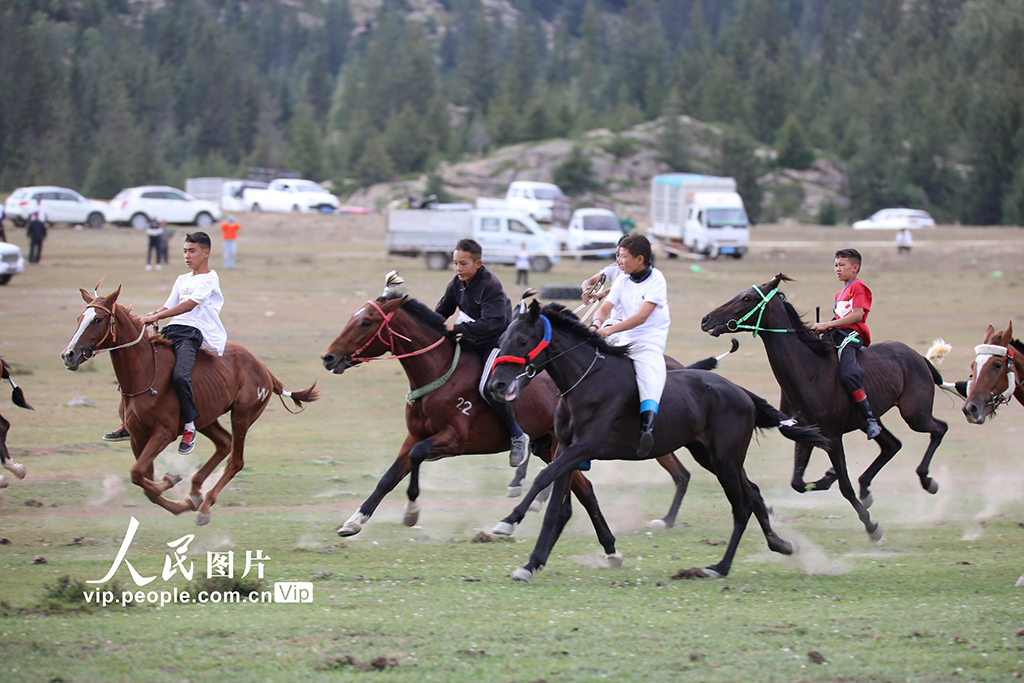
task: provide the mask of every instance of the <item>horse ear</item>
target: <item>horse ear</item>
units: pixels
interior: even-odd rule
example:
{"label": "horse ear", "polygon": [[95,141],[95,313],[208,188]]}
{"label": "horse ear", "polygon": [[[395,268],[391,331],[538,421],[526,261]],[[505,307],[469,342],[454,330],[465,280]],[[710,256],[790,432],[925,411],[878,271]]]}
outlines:
{"label": "horse ear", "polygon": [[93,298],[84,288],[80,288],[80,292],[82,296],[84,301],[88,304],[92,302]]}
{"label": "horse ear", "polygon": [[111,294],[106,297],[107,307],[112,310],[121,290],[121,285]]}
{"label": "horse ear", "polygon": [[988,344],[991,340],[995,333],[995,331],[992,325],[989,325],[985,333],[983,341],[984,344]]}
{"label": "horse ear", "polygon": [[401,307],[405,302],[407,295],[403,295],[403,296],[393,299],[388,300],[382,304],[381,308],[387,312],[390,313]]}
{"label": "horse ear", "polygon": [[535,298],[530,304],[528,310],[529,315],[532,320],[538,319],[541,311],[541,307],[538,301]]}
{"label": "horse ear", "polygon": [[1009,347],[1013,339],[1012,328],[1012,321],[1008,321],[1007,327],[1005,331],[1005,341]]}

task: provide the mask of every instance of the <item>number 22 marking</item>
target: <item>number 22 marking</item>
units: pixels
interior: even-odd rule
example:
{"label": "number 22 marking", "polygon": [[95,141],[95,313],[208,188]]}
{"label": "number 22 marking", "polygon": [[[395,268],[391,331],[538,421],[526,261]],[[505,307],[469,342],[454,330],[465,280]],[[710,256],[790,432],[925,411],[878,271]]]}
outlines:
{"label": "number 22 marking", "polygon": [[459,396],[456,402],[457,405],[457,409],[461,411],[465,415],[469,416],[469,412],[472,408],[472,403]]}

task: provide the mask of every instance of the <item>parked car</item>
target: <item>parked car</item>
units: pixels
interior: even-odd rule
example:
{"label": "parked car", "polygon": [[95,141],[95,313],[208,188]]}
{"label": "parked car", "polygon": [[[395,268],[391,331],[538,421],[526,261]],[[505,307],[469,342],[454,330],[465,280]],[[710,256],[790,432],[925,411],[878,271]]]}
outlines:
{"label": "parked car", "polygon": [[0,285],[7,285],[13,275],[23,272],[24,268],[24,261],[19,247],[13,244],[4,242],[0,242]]}
{"label": "parked car", "polygon": [[262,211],[271,212],[315,212],[332,213],[337,211],[340,203],[337,197],[316,183],[308,180],[285,178],[279,178],[270,182],[266,189],[246,187],[242,196],[242,201],[254,214]]}
{"label": "parked car", "polygon": [[109,206],[104,202],[86,199],[73,190],[54,186],[30,186],[16,189],[7,199],[4,206],[6,217],[12,220],[16,226],[21,227],[27,224],[29,216],[40,208],[44,211],[47,222],[52,223],[64,222],[72,224],[85,224],[92,228],[99,228],[107,221],[106,216]]}
{"label": "parked car", "polygon": [[904,208],[891,208],[878,211],[866,220],[854,222],[852,226],[855,229],[894,229],[935,227],[935,221],[927,211]]}
{"label": "parked car", "polygon": [[112,224],[143,229],[147,227],[152,219],[163,220],[173,224],[195,225],[201,228],[207,228],[220,218],[221,211],[218,205],[212,202],[196,199],[178,189],[167,186],[142,186],[122,190],[110,201],[107,217]]}

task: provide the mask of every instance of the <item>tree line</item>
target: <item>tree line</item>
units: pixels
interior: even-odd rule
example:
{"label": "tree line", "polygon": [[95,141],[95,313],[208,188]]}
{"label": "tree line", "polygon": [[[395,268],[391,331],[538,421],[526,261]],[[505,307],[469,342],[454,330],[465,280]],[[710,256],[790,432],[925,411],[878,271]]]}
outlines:
{"label": "tree line", "polygon": [[[0,189],[35,183],[67,185],[103,199],[130,185],[158,182],[180,185],[186,176],[237,175],[249,166],[291,168],[312,179],[362,186],[431,170],[440,162],[475,155],[515,142],[577,136],[596,127],[623,130],[644,121],[663,120],[661,157],[676,170],[691,170],[685,139],[674,127],[677,113],[722,126],[727,132],[719,152],[723,169],[744,177],[748,190],[772,166],[805,168],[819,155],[846,165],[851,216],[861,217],[883,206],[914,205],[968,224],[1024,224],[1024,3],[997,0],[511,0],[503,9],[488,9],[478,0],[439,0],[445,11],[420,17],[405,0],[382,0],[373,16],[358,18],[349,0],[307,0],[304,5],[234,0],[168,0],[161,6],[116,0],[9,0],[0,11]],[[753,157],[755,145],[777,149],[773,158]]]}

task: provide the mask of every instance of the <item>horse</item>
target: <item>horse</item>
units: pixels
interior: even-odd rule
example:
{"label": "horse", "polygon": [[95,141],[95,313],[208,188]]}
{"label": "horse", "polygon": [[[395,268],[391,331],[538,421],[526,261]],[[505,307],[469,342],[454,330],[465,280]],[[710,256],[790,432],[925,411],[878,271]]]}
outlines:
{"label": "horse", "polygon": [[[6,438],[10,429],[10,422],[0,415],[0,465],[11,472],[19,479],[23,479],[26,474],[26,469],[23,464],[13,462],[10,457],[6,442]],[[27,403],[22,390],[13,379],[10,365],[0,358],[0,379],[6,379],[12,386],[12,402],[17,406],[24,409],[35,410],[32,406]],[[0,474],[0,489],[8,487],[9,483],[4,476]]]}
{"label": "horse", "polygon": [[[122,417],[129,432],[136,462],[131,471],[131,481],[143,489],[148,499],[175,514],[197,510],[196,525],[210,523],[211,509],[223,488],[244,467],[243,455],[246,433],[263,412],[273,394],[278,395],[287,410],[284,399],[289,397],[300,412],[305,404],[319,398],[315,383],[305,390],[290,393],[252,353],[237,343],[228,342],[222,357],[202,350],[197,354],[192,378],[197,406],[202,415],[195,420],[198,431],[214,442],[215,453],[191,479],[191,490],[187,498],[181,501],[169,500],[162,494],[179,483],[181,476],[168,474],[159,481],[153,480],[154,460],[183,430],[179,402],[172,383],[174,355],[169,343],[160,336],[152,336],[138,317],[117,302],[121,288],[104,297],[79,290],[87,306],[78,319],[78,327],[61,357],[68,370],[76,371],[82,363],[105,351],[109,352],[122,398]],[[201,487],[214,469],[231,454],[219,480],[204,496]],[[219,417],[231,411],[231,432],[219,423]]]}
{"label": "horse", "polygon": [[[489,454],[508,450],[509,432],[477,391],[484,361],[477,354],[461,352],[461,347],[445,337],[445,319],[424,304],[387,287],[383,295],[359,308],[321,357],[325,368],[336,375],[390,352],[401,363],[414,390],[407,395],[406,418],[407,435],[391,468],[380,478],[374,491],[337,531],[342,537],[358,534],[379,505],[407,474],[412,474],[402,523],[416,525],[420,513],[418,475],[421,462],[468,454]],[[541,376],[519,405],[513,406],[520,426],[531,436],[531,451],[547,463],[551,459],[554,408],[558,400],[558,391],[546,374]],[[672,527],[691,475],[673,454],[668,454],[657,461],[672,477],[677,490],[666,516],[650,523],[653,527]],[[573,489],[586,507],[593,494],[588,480],[581,474],[573,477]],[[519,485],[526,471],[523,463],[509,488]],[[702,367],[713,368],[720,359],[713,357],[697,362]],[[677,366],[677,360],[666,361]]]}
{"label": "horse", "polygon": [[966,387],[966,400],[962,409],[967,421],[972,424],[982,424],[990,417],[994,418],[998,408],[1014,399],[1024,405],[1024,344],[1013,338],[1011,321],[1005,330],[996,332],[990,324],[985,333],[982,344],[975,347],[976,358],[971,364],[971,378]]}
{"label": "horse", "polygon": [[507,534],[522,520],[532,498],[552,482],[554,488],[537,543],[527,563],[513,572],[513,580],[527,581],[546,564],[554,545],[571,514],[571,502],[566,495],[569,474],[584,460],[645,460],[686,447],[701,466],[716,475],[732,507],[733,531],[724,557],[716,564],[696,571],[698,576],[719,577],[727,575],[740,540],[752,513],[758,520],[771,551],[789,555],[795,546],[779,537],[770,526],[769,513],[757,486],[749,480],[742,465],[755,428],[779,428],[785,437],[818,446],[825,443],[815,427],[798,427],[763,399],[714,373],[687,369],[669,371],[654,426],[654,443],[647,457],[636,454],[639,431],[639,398],[633,367],[625,346],[612,346],[557,302],[542,307],[535,301],[528,306],[522,303],[513,321],[500,339],[500,355],[485,388],[495,397],[518,403],[532,385],[531,381],[543,368],[553,380],[562,396],[555,413],[554,428],[559,447],[553,463],[538,475],[525,499],[495,527],[494,533]]}
{"label": "horse", "polygon": [[[881,527],[870,519],[867,509],[872,504],[871,481],[901,448],[901,442],[881,424],[881,417],[895,405],[911,430],[930,434],[930,442],[917,471],[922,487],[932,495],[938,491],[938,483],[928,476],[930,463],[948,428],[946,423],[934,417],[932,410],[935,386],[944,387],[942,377],[932,363],[905,344],[894,341],[878,341],[858,352],[858,361],[865,374],[865,387],[882,430],[877,440],[881,453],[859,478],[859,500],[851,484],[843,444],[843,434],[866,427],[863,418],[839,382],[837,355],[832,345],[813,334],[779,289],[782,283],[793,280],[781,273],[766,283],[746,289],[705,316],[700,328],[713,336],[748,331],[761,334],[771,368],[782,390],[784,411],[789,405],[801,419],[817,425],[828,441],[826,449],[832,465],[823,478],[805,485],[803,477],[812,449],[806,444],[796,445],[792,487],[799,492],[828,489],[838,479],[842,494],[851,503],[872,541],[879,541],[882,535]],[[746,323],[756,316],[754,324]]]}

